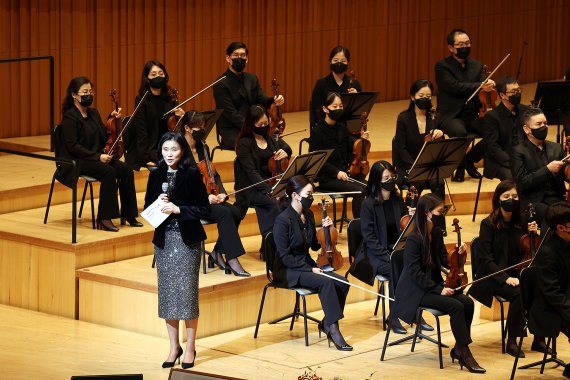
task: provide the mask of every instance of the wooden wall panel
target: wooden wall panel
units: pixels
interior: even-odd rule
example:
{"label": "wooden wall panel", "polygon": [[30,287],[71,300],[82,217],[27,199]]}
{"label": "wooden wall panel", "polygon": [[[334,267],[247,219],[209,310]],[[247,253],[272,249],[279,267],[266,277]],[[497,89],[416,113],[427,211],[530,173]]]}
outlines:
{"label": "wooden wall panel", "polygon": [[[473,39],[472,56],[493,67],[510,51],[511,57],[496,75],[515,75],[524,40],[528,43],[520,79],[522,83],[560,78],[570,62],[570,35],[567,31],[567,21],[570,17],[570,2],[563,0],[522,0],[518,2],[437,0],[404,0],[395,2],[386,0],[127,0],[123,1],[103,0],[1,0],[0,5],[0,58],[50,54],[55,56],[56,121],[60,119],[59,108],[67,85],[73,76],[86,75],[93,81],[97,93],[94,105],[104,114],[110,110],[109,89],[117,88],[125,112],[132,112],[143,65],[148,59],[157,59],[166,64],[172,84],[184,99],[209,84],[225,70],[225,48],[230,41],[243,40],[250,46],[249,70],[257,74],[266,92],[271,93],[270,83],[275,74],[286,98],[285,111],[307,110],[314,81],[328,73],[328,52],[339,43],[351,48],[353,69],[366,90],[380,91],[379,102],[407,98],[410,83],[419,78],[434,80],[433,64],[448,54],[444,37],[452,27],[464,27]],[[49,62],[36,62],[1,64],[6,91],[1,92],[0,138],[47,134],[49,130]],[[188,108],[211,109],[214,103],[210,91],[188,103]]]}

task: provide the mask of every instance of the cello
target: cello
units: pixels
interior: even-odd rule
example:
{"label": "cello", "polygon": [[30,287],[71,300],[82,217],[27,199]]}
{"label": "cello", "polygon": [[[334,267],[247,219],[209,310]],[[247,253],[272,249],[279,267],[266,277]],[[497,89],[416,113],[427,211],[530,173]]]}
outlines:
{"label": "cello", "polygon": [[[282,112],[281,108],[274,103],[273,102],[269,109],[270,121],[269,134],[274,135],[280,135],[284,132],[286,125],[285,120],[282,116]],[[280,95],[279,89],[279,85],[276,78],[273,78],[272,83],[272,88],[274,92],[274,98]]]}
{"label": "cello", "polygon": [[[534,258],[535,255],[541,242],[541,238],[534,231],[530,231],[522,236],[521,237],[519,243],[520,243],[521,255],[520,263],[525,263]],[[526,208],[525,212],[528,219],[528,223],[536,222],[536,214],[533,203],[529,203]],[[527,266],[525,264],[521,264],[516,268],[519,273]]]}
{"label": "cello", "polygon": [[[405,202],[409,207],[411,209],[416,207],[417,202],[419,195],[416,187],[412,185],[409,189],[407,194],[406,195],[406,200]],[[413,216],[408,213],[400,218],[400,231],[404,231],[409,222],[412,217]]]}
{"label": "cello", "polygon": [[[317,232],[317,238],[321,246],[321,251],[318,255],[317,262],[318,267],[324,271],[339,270],[343,265],[344,261],[340,251],[338,251],[336,246],[338,238],[338,232],[332,224],[331,226],[321,227]],[[321,203],[321,207],[323,211],[323,219],[327,219],[326,204],[324,196]]]}
{"label": "cello", "polygon": [[466,286],[468,282],[468,277],[464,267],[467,256],[466,250],[462,253],[459,252],[462,245],[460,228],[458,219],[454,218],[453,222],[454,230],[457,234],[458,244],[448,254],[449,273],[447,275],[445,282],[445,286],[448,288],[455,289]]}
{"label": "cello", "polygon": [[[106,131],[107,137],[105,145],[105,150],[106,154],[113,156],[113,159],[119,159],[123,156],[124,152],[124,144],[121,131],[122,129],[122,123],[120,119],[112,115],[107,121],[106,126]],[[119,110],[119,98],[118,93],[116,89],[111,89],[110,96],[115,106],[115,110],[118,114]]]}
{"label": "cello", "polygon": [[[364,178],[368,174],[370,170],[370,166],[366,156],[370,153],[371,144],[369,140],[363,138],[359,138],[354,142],[353,147],[353,160],[350,165],[349,169],[349,173],[350,177],[359,177]],[[363,112],[360,117],[361,125],[361,132],[367,132],[367,123],[368,121],[366,112]]]}

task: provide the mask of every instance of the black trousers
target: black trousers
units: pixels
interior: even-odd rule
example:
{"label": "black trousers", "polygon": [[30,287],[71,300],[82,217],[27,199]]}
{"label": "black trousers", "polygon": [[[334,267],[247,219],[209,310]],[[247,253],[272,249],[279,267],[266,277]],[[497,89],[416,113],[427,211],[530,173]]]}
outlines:
{"label": "black trousers", "polygon": [[[442,124],[442,127],[445,133],[451,137],[466,137],[469,132],[478,134],[480,137],[484,137],[484,125],[480,119],[476,118],[469,120],[462,118],[454,118],[456,119],[451,119]],[[481,140],[466,154],[466,162],[473,163],[480,161],[484,155],[484,147],[483,140]]]}
{"label": "black trousers", "polygon": [[[345,192],[352,191],[359,191],[363,192],[364,190],[362,186],[358,184],[351,182],[346,181],[342,181],[338,179],[324,179],[319,181],[319,189],[327,191]],[[352,201],[352,210],[353,218],[359,218],[360,216],[361,205],[363,200],[363,194],[354,194]],[[364,179],[356,179],[364,183]]]}
{"label": "black trousers", "polygon": [[[80,174],[84,174],[96,178],[100,183],[100,193],[97,220],[104,220],[118,218],[130,219],[136,217],[138,214],[134,177],[131,167],[119,160],[113,160],[110,164],[105,164],[99,161],[83,161],[81,167]],[[117,196],[117,184],[120,193],[121,207],[120,212]]]}
{"label": "black trousers", "polygon": [[[349,290],[349,285],[342,283],[312,272],[301,272],[298,282],[298,286],[316,291],[318,294],[325,316],[324,322],[327,327],[343,318],[343,312],[346,300],[347,294]],[[330,275],[345,281],[345,278],[333,272],[326,272]]]}
{"label": "black trousers", "polygon": [[211,212],[206,220],[217,223],[218,235],[218,239],[215,245],[214,250],[217,252],[224,253],[228,261],[243,255],[245,251],[238,232],[238,227],[241,220],[241,213],[238,208],[226,202],[222,204],[211,204]]}
{"label": "black trousers", "polygon": [[236,195],[236,205],[241,213],[241,218],[245,217],[248,207],[252,207],[255,209],[259,227],[261,234],[263,237],[270,231],[271,231],[276,218],[279,213],[278,201],[265,193],[253,189]]}
{"label": "black trousers", "polygon": [[240,132],[240,129],[234,128],[221,128],[220,130],[221,142],[220,146],[221,145],[223,149],[233,150],[235,149],[236,139]]}
{"label": "black trousers", "polygon": [[450,315],[450,323],[452,331],[458,346],[467,345],[472,342],[470,332],[474,311],[474,302],[467,296],[463,294],[455,294],[452,296],[444,296],[440,294],[426,293],[420,301],[420,306],[438,309],[447,313]]}
{"label": "black trousers", "polygon": [[508,337],[511,338],[519,337],[523,336],[524,326],[524,320],[522,310],[520,292],[520,288],[511,286],[505,283],[495,290],[495,294],[501,296],[509,301],[509,306],[507,320]]}

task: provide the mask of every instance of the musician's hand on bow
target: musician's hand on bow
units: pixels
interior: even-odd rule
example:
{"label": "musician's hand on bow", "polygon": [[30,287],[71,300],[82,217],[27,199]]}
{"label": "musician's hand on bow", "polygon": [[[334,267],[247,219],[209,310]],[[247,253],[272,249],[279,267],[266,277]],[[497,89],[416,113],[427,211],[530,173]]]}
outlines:
{"label": "musician's hand on bow", "polygon": [[514,287],[518,287],[519,285],[519,279],[515,277],[510,277],[504,282],[508,285]]}
{"label": "musician's hand on bow", "polygon": [[558,173],[564,166],[565,165],[563,161],[553,160],[555,161],[551,161],[547,166],[547,168],[550,172],[554,173]]}
{"label": "musician's hand on bow", "polygon": [[107,164],[111,161],[113,157],[110,155],[105,154],[101,154],[99,159],[101,163]]}
{"label": "musician's hand on bow", "polygon": [[274,159],[277,160],[286,159],[288,156],[286,152],[282,149],[278,149],[274,154]]}
{"label": "musician's hand on bow", "polygon": [[209,194],[208,197],[209,203],[212,204],[216,204],[220,203],[218,196],[211,194]]}
{"label": "musician's hand on bow", "polygon": [[313,267],[312,270],[313,273],[323,273],[323,270],[317,267]]}
{"label": "musician's hand on bow", "polygon": [[222,193],[217,195],[218,201],[218,203],[223,203],[225,202],[227,198],[227,194],[224,194]]}
{"label": "musician's hand on bow", "polygon": [[492,91],[495,87],[495,82],[491,79],[489,79],[483,84],[482,89],[484,91]]}
{"label": "musician's hand on bow", "polygon": [[178,117],[183,117],[185,115],[185,111],[182,108],[178,107],[173,110],[174,114]]}
{"label": "musician's hand on bow", "polygon": [[342,181],[348,181],[348,175],[347,173],[343,171],[339,171],[337,174],[337,179],[341,180]]}

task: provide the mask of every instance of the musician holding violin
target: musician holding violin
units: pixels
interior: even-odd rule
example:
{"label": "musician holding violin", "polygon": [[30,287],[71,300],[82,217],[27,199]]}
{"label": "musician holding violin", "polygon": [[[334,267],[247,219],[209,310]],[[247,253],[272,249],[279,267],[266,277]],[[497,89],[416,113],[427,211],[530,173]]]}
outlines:
{"label": "musician holding violin", "polygon": [[249,108],[241,131],[237,138],[236,147],[237,156],[234,167],[236,192],[254,184],[253,187],[236,194],[236,205],[244,217],[249,207],[255,208],[261,235],[265,236],[271,229],[278,213],[277,201],[270,196],[271,187],[268,183],[273,176],[269,169],[269,161],[287,159],[291,157],[292,151],[288,144],[282,139],[276,141],[268,135],[269,125],[269,116],[267,110],[262,105],[254,105]]}
{"label": "musician holding violin", "polygon": [[[350,134],[343,120],[343,105],[339,93],[330,92],[326,97],[321,111],[323,115],[319,120],[317,125],[311,129],[310,134],[309,151],[333,149],[332,153],[318,175],[319,189],[336,192],[346,192],[363,191],[363,187],[365,175],[361,174],[355,178],[349,177],[349,167],[352,162],[354,144],[358,137]],[[352,204],[353,218],[359,218],[363,196],[359,194],[354,194]],[[369,139],[369,131],[362,130],[359,137],[365,140]]]}
{"label": "musician holding violin", "polygon": [[[519,282],[520,271],[515,265],[531,257],[530,245],[521,246],[521,239],[525,233],[536,235],[534,245],[540,242],[537,231],[538,224],[534,221],[523,226],[518,193],[514,180],[503,180],[496,188],[492,200],[493,211],[481,222],[479,236],[476,247],[478,254],[478,271],[476,275],[478,279],[491,275],[487,279],[474,283],[469,290],[468,294],[486,306],[491,308],[494,295],[501,296],[509,301],[509,307],[507,319],[507,338],[506,353],[516,357],[517,351],[516,338],[522,336],[525,324],[522,313]],[[545,352],[546,348],[544,338],[535,336],[531,347],[533,351]],[[520,357],[526,357],[522,350]],[[501,271],[511,267],[511,270]]]}
{"label": "musician holding violin", "polygon": [[347,75],[350,59],[350,53],[348,48],[343,46],[337,46],[329,53],[330,73],[325,77],[316,81],[311,97],[310,118],[310,126],[313,127],[319,122],[322,108],[328,93],[333,92],[341,94],[362,92],[362,88],[360,83],[355,77],[354,71]]}
{"label": "musician holding violin", "polygon": [[[349,286],[346,284],[318,274],[322,271],[309,253],[309,248],[316,251],[322,247],[318,241],[314,215],[310,209],[313,201],[313,185],[306,176],[298,175],[293,177],[288,181],[284,196],[280,201],[280,205],[283,209],[275,221],[273,232],[277,253],[273,272],[275,280],[287,286],[307,288],[317,292],[325,315],[324,319],[318,325],[319,333],[326,333],[329,344],[332,342],[337,349],[343,351],[352,351],[352,347],[345,340],[339,328],[339,320],[343,318],[343,313]],[[321,220],[323,228],[332,227],[332,221],[329,216]],[[344,281],[344,277],[332,272],[327,272],[328,275]]]}
{"label": "musician holding violin", "polygon": [[[462,29],[452,29],[447,38],[448,49],[451,55],[435,64],[435,74],[438,87],[438,103],[437,110],[439,114],[441,127],[448,136],[455,137],[465,137],[469,131],[483,137],[483,124],[479,116],[479,111],[481,104],[479,98],[475,97],[467,103],[469,98],[487,78],[483,70],[483,66],[480,62],[469,57],[471,48],[471,41],[466,31]],[[465,168],[471,178],[481,178],[481,174],[477,170],[474,164],[483,158],[484,150],[484,143],[480,142],[468,152],[464,163],[458,167],[451,180],[463,183]],[[481,91],[488,92],[494,89],[495,83],[491,78],[482,85]]]}
{"label": "musician holding violin", "polygon": [[214,165],[209,160],[209,149],[205,142],[205,119],[203,113],[192,110],[186,113],[182,121],[184,136],[190,148],[190,153],[189,157],[192,165],[199,168],[206,186],[211,211],[205,220],[215,222],[218,229],[218,239],[210,255],[210,262],[215,264],[227,274],[233,274],[240,277],[248,277],[251,275],[242,266],[238,258],[246,252],[237,230],[241,220],[241,213],[239,209],[228,202],[225,188],[219,174],[215,169]]}
{"label": "musician holding violin", "polygon": [[[130,167],[104,151],[107,138],[107,131],[98,111],[92,107],[94,93],[91,82],[85,77],[75,77],[70,81],[62,107],[62,127],[61,157],[75,160],[77,164],[77,170],[74,174],[69,166],[65,166],[60,169],[63,183],[69,186],[77,181],[77,176],[83,174],[96,178],[101,183],[97,219],[97,228],[107,231],[116,232],[120,229],[113,224],[112,219],[121,217],[121,226],[127,222],[134,227],[142,227],[141,223],[136,220],[138,213],[133,171]],[[110,117],[121,118],[121,109],[111,111]],[[120,211],[117,196],[118,188],[120,192],[121,207]]]}
{"label": "musician holding violin", "polygon": [[177,101],[173,100],[174,93],[169,86],[169,76],[164,65],[157,60],[150,60],[144,64],[138,95],[135,99],[135,107],[139,105],[145,93],[149,90],[149,94],[137,113],[133,115],[132,125],[125,132],[124,136],[126,148],[125,161],[137,171],[142,167],[156,167],[160,157],[157,151],[157,144],[160,137],[169,130],[168,126],[169,118],[163,118],[164,114],[173,109],[176,117],[184,117],[184,111],[176,107]]}
{"label": "musician holding violin", "polygon": [[[429,307],[444,311],[450,315],[450,324],[456,343],[450,354],[453,361],[457,359],[461,367],[465,366],[470,372],[484,373],[485,369],[480,366],[474,358],[468,346],[472,341],[470,333],[474,310],[474,303],[469,297],[456,291],[447,284],[443,285],[444,281],[441,274],[441,267],[448,267],[448,254],[446,250],[441,229],[434,226],[432,219],[434,215],[439,215],[443,213],[444,207],[442,200],[434,194],[430,193],[421,196],[416,207],[414,227],[406,241],[406,245],[404,249],[404,268],[396,286],[394,307],[393,314],[408,323],[416,322],[417,310],[419,306]],[[466,255],[466,247],[464,243],[455,249],[458,255]],[[450,267],[450,272],[458,268]]]}

